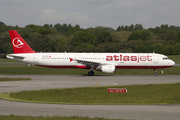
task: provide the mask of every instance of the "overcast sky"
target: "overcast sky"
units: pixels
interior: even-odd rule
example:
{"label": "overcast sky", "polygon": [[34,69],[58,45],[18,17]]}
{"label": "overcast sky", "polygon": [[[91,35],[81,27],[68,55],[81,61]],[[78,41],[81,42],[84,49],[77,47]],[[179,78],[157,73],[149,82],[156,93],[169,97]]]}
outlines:
{"label": "overcast sky", "polygon": [[144,28],[154,27],[159,26],[162,24],[166,24],[171,25],[180,26],[180,0],[0,0],[0,21],[4,22],[7,25],[17,26],[24,27],[25,25],[32,24],[40,25],[49,24],[54,24],[58,23],[62,24],[64,23],[74,25],[78,24],[82,28],[94,27],[99,26],[111,27],[115,29],[121,25],[129,25],[139,23],[137,24],[142,24]]}

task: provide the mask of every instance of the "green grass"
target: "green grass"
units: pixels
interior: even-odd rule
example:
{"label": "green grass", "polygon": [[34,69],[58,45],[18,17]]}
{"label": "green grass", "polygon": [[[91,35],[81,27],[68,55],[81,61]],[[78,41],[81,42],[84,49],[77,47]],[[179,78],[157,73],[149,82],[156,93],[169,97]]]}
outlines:
{"label": "green grass", "polygon": [[0,80],[0,82],[5,81],[23,81],[32,80],[29,78],[5,78],[1,77]]}
{"label": "green grass", "polygon": [[[1,115],[0,118],[0,120],[100,120],[100,118],[96,118],[82,117],[73,116],[71,117],[61,117],[57,116],[49,117],[40,116],[36,117],[28,116],[16,116],[12,115],[8,116]],[[114,119],[109,119],[101,118],[101,120],[112,120]],[[120,120],[124,120],[122,119],[117,119]]]}
{"label": "green grass", "polygon": [[[89,69],[61,69],[47,68],[35,66],[17,65],[0,65],[0,74],[16,75],[20,74],[21,75],[48,75],[46,74],[51,75],[87,75]],[[94,70],[96,76],[97,75],[153,75],[154,73],[155,72],[151,69],[118,69],[117,68],[116,73],[112,74],[107,74],[97,71]],[[180,66],[174,66],[174,67],[163,69],[157,69],[157,74],[161,75],[161,71],[163,70],[163,75],[180,75]]]}
{"label": "green grass", "polygon": [[[175,102],[180,103],[180,97],[179,93],[180,89],[180,83],[175,83],[177,84],[157,84],[139,85],[119,86],[99,87],[99,89],[95,87],[76,88],[64,89],[54,89],[42,90],[26,91],[11,93],[5,93],[0,95],[0,98],[18,101],[31,102],[47,103],[68,104],[112,104],[116,105],[127,104],[175,104]],[[107,90],[109,88],[126,88],[128,92],[126,93],[108,93]]]}

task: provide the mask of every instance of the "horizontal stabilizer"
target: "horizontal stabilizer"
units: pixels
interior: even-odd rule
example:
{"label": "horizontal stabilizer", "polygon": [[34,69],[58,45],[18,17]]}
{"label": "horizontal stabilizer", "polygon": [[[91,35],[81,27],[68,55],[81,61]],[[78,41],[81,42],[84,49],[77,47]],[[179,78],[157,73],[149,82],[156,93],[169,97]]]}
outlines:
{"label": "horizontal stabilizer", "polygon": [[21,56],[17,54],[8,54],[6,57],[10,59],[18,60],[22,59],[22,60],[26,57],[22,56]]}

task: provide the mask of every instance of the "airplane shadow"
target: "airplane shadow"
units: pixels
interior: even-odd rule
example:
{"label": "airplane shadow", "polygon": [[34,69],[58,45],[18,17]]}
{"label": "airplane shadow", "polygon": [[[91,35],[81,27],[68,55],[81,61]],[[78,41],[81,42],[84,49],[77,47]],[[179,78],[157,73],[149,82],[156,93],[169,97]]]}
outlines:
{"label": "airplane shadow", "polygon": [[102,76],[106,76],[109,77],[107,76],[111,77],[115,75],[98,75],[88,76],[87,74],[83,74],[81,75],[75,75],[78,76],[84,76],[87,77],[85,76],[91,77]]}

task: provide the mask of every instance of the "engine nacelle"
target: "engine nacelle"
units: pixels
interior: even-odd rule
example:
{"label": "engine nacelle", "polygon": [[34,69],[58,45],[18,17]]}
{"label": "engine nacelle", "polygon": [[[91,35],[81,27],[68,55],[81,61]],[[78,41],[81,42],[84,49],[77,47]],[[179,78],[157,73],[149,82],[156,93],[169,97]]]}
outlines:
{"label": "engine nacelle", "polygon": [[98,66],[96,70],[98,71],[102,71],[104,73],[115,73],[116,71],[115,66],[113,65],[100,65],[102,66]]}

